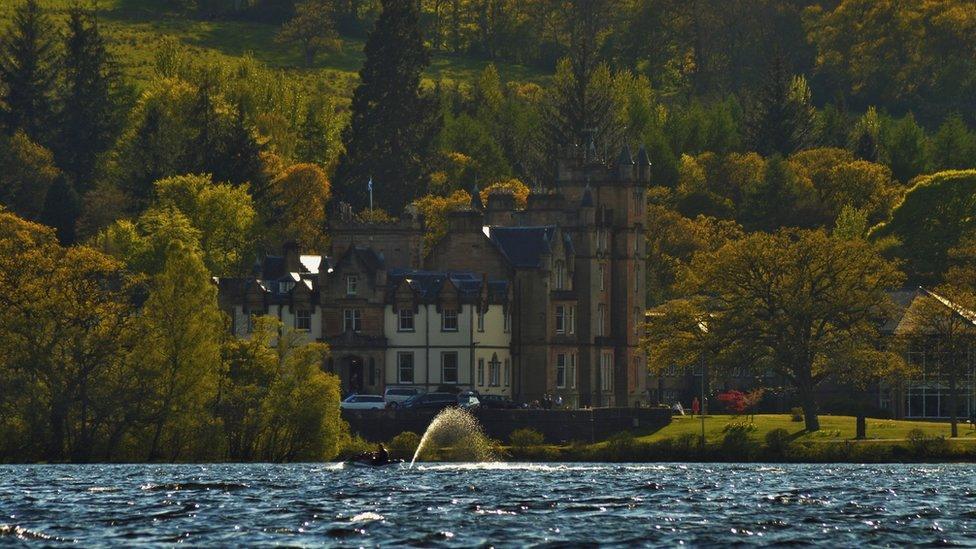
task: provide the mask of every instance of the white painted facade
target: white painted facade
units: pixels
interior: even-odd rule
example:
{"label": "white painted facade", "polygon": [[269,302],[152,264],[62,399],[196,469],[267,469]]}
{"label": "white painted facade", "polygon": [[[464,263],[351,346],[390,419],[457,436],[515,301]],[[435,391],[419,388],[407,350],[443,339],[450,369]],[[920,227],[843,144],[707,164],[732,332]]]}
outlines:
{"label": "white painted facade", "polygon": [[234,305],[233,329],[236,336],[244,338],[249,336],[251,332],[250,316],[269,316],[280,320],[283,326],[304,333],[307,341],[312,342],[318,341],[322,333],[322,308],[316,304],[310,304],[306,306],[295,306],[294,311],[290,305],[269,304],[266,310],[251,311],[246,312],[242,305]]}
{"label": "white painted facade", "polygon": [[442,385],[456,386],[462,390],[475,390],[483,394],[510,395],[512,370],[510,349],[511,343],[510,323],[505,321],[505,306],[491,303],[480,321],[476,305],[460,303],[456,318],[456,330],[451,309],[439,311],[436,304],[421,303],[412,311],[406,310],[395,313],[393,305],[387,305],[384,314],[384,331],[387,339],[385,385],[418,386],[426,392],[435,391]]}

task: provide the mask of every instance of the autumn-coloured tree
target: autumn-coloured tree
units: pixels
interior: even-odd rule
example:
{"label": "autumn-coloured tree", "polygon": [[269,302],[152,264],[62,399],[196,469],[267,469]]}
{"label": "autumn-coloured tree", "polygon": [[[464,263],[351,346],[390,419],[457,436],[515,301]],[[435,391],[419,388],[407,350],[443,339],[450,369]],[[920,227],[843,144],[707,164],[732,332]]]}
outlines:
{"label": "autumn-coloured tree", "polygon": [[323,169],[316,164],[296,164],[289,167],[271,182],[272,191],[271,216],[272,222],[276,225],[282,241],[295,241],[305,250],[324,250],[327,243],[325,228],[327,206],[331,198],[331,185]]}
{"label": "autumn-coloured tree", "polygon": [[426,232],[424,236],[424,248],[430,250],[442,238],[447,234],[447,224],[449,212],[462,210],[471,206],[471,194],[459,190],[446,197],[431,195],[425,196],[413,202],[419,213],[424,216]]}
{"label": "autumn-coloured tree", "polygon": [[517,179],[508,179],[495,182],[487,186],[480,191],[480,197],[483,204],[487,204],[490,195],[494,193],[510,193],[514,198],[516,207],[521,209],[526,207],[530,189],[521,181]]}

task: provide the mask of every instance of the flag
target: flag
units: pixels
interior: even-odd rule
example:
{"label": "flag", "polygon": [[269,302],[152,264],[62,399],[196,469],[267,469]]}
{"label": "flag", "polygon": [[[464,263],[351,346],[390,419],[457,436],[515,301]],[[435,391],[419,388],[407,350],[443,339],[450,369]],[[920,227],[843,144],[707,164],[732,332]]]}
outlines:
{"label": "flag", "polygon": [[373,182],[371,177],[370,176],[367,187],[368,187],[368,191],[371,192],[373,191]]}

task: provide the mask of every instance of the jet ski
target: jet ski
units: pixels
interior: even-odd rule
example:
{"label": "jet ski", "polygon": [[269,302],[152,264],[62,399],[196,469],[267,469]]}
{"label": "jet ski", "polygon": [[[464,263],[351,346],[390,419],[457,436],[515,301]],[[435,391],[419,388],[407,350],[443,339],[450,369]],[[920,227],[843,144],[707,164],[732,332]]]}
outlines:
{"label": "jet ski", "polygon": [[390,459],[383,461],[377,460],[374,455],[370,453],[366,453],[350,459],[345,462],[346,465],[354,467],[369,468],[381,467],[405,463],[405,461],[401,459]]}

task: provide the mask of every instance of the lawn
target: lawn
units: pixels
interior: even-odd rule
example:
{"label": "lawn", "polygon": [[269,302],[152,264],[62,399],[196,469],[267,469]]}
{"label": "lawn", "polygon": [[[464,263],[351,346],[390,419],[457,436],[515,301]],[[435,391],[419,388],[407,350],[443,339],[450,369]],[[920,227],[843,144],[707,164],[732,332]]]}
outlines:
{"label": "lawn", "polygon": [[[821,430],[813,433],[806,433],[802,422],[793,422],[789,414],[756,414],[752,420],[755,430],[750,433],[752,438],[762,441],[768,432],[778,428],[785,429],[795,436],[797,441],[824,442],[854,439],[856,430],[856,419],[852,416],[820,416]],[[927,436],[942,436],[949,437],[950,429],[949,422],[906,421],[868,418],[867,423],[867,439],[882,441],[893,440],[904,440],[909,431],[920,428]],[[651,434],[638,438],[644,442],[651,442],[668,438],[674,439],[689,434],[701,436],[701,420],[696,416],[675,416],[670,425]],[[751,422],[748,416],[714,415],[705,417],[706,440],[711,443],[720,442],[725,434],[724,428],[731,423]],[[976,442],[976,433],[967,423],[959,423],[959,441]]]}
{"label": "lawn", "polygon": [[[342,50],[318,55],[314,67],[304,68],[299,49],[276,43],[275,38],[278,28],[273,25],[255,22],[226,20],[206,21],[179,16],[160,8],[161,0],[99,0],[98,7],[102,28],[112,52],[116,55],[123,70],[137,85],[145,84],[152,77],[154,52],[167,37],[175,38],[185,45],[197,60],[212,62],[228,61],[248,55],[269,67],[282,70],[287,75],[307,83],[307,89],[323,89],[316,82],[327,82],[326,89],[337,89],[344,94],[351,93],[362,59],[363,40],[343,39]],[[470,82],[474,80],[489,62],[464,56],[435,55],[425,77],[429,80]],[[547,77],[541,72],[529,67],[499,63],[498,70],[504,80],[543,82]],[[40,0],[41,5],[61,22],[73,0]],[[0,28],[6,27],[17,4],[16,0],[0,0]]]}

